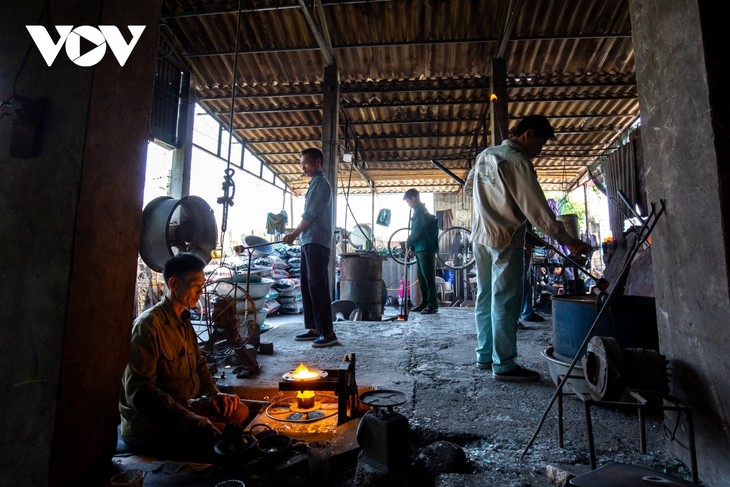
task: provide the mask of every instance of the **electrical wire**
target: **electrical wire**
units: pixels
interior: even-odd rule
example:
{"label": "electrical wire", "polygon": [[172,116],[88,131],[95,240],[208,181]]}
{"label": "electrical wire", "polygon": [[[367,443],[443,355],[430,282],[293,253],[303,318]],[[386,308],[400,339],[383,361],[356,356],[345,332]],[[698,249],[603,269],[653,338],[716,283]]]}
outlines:
{"label": "electrical wire", "polygon": [[[354,167],[354,163],[352,160],[350,163],[350,175],[347,186],[346,190],[343,194],[345,198],[346,207],[353,219],[357,228],[362,228],[355,217],[355,216],[349,203],[349,195],[351,187],[351,180],[352,172]],[[372,249],[377,252],[377,249],[372,240],[363,231],[363,236],[369,244]],[[371,231],[375,231],[372,228]],[[344,230],[347,231],[347,229]]]}

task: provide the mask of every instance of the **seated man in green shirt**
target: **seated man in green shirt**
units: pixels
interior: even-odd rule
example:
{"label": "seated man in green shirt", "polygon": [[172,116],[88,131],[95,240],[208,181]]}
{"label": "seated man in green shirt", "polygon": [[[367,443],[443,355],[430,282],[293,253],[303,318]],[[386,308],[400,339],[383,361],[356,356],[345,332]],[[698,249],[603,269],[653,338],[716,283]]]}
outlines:
{"label": "seated man in green shirt", "polygon": [[410,311],[416,312],[420,311],[423,314],[437,313],[439,304],[435,281],[435,255],[438,250],[438,222],[435,216],[430,214],[420,199],[420,194],[415,188],[411,188],[404,194],[404,199],[413,211],[412,215],[410,233],[407,243],[409,253],[415,252],[417,263],[417,273],[422,302]]}
{"label": "seated man in green shirt", "polygon": [[144,312],[135,320],[132,331],[129,362],[123,374],[119,407],[121,415],[121,431],[124,441],[134,449],[160,454],[211,453],[213,445],[227,423],[242,423],[248,418],[248,409],[236,394],[224,394],[219,391],[198,346],[197,337],[191,325],[189,308],[195,307],[203,291],[205,262],[193,254],[181,253],[168,260],[164,267],[165,295],[162,301]]}

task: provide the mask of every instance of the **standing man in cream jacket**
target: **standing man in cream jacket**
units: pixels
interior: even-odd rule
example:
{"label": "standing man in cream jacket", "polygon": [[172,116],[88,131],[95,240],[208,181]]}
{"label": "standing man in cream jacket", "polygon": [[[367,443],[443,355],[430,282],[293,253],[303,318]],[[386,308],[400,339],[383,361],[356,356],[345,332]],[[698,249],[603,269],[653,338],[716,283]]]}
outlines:
{"label": "standing man in cream jacket", "polygon": [[539,380],[539,373],[519,366],[516,362],[518,319],[522,302],[524,263],[525,225],[527,221],[568,248],[572,254],[587,253],[590,249],[587,244],[570,236],[549,207],[538,181],[531,159],[538,156],[548,139],[555,139],[554,131],[546,117],[532,114],[521,120],[511,137],[498,146],[486,148],[479,156],[467,179],[465,191],[473,195],[475,212],[472,229],[472,238],[477,271],[477,293],[475,315],[477,335],[476,359],[478,367],[491,370],[495,380],[519,382]]}

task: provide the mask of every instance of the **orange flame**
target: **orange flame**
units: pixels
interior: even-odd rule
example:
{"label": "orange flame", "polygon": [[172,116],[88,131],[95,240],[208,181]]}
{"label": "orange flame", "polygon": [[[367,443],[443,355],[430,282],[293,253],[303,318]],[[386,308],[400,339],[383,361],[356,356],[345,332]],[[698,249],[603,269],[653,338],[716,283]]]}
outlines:
{"label": "orange flame", "polygon": [[319,378],[319,373],[311,371],[303,364],[299,364],[291,375],[292,379],[299,380],[314,379]]}
{"label": "orange flame", "polygon": [[313,398],[315,395],[314,391],[300,391],[296,394],[298,399],[302,399]]}

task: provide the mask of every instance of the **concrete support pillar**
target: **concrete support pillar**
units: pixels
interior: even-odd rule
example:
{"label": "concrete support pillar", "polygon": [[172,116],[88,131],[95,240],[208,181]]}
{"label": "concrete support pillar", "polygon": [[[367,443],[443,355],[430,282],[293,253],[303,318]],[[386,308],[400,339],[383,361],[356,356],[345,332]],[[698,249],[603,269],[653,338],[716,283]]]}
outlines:
{"label": "concrete support pillar", "polygon": [[[339,71],[336,63],[325,67],[324,76],[322,143],[323,161],[323,171],[331,185],[333,206],[332,217],[332,226],[336,229],[337,215],[337,192],[339,161],[338,138],[339,116]],[[333,241],[331,248],[329,271],[330,281],[330,295],[334,297],[335,275],[335,246]]]}
{"label": "concrete support pillar", "polygon": [[504,139],[508,138],[509,123],[508,120],[508,101],[506,59],[499,58],[492,61],[492,75],[490,81],[491,94],[490,99],[490,121],[491,143],[492,146],[500,145]]}
{"label": "concrete support pillar", "polygon": [[[128,37],[127,25],[147,25],[123,68],[109,50],[95,67],[80,67],[70,61],[64,48],[49,68],[24,27],[38,19],[40,3],[17,3],[0,17],[0,66],[0,94],[11,94],[16,73],[18,95],[46,100],[46,109],[42,116],[42,145],[38,157],[20,159],[8,157],[12,122],[8,119],[0,120],[0,233],[3,237],[3,250],[0,254],[0,307],[3,311],[0,327],[0,455],[3,485],[105,485],[110,461],[115,448],[120,378],[128,358],[142,208],[146,150],[154,81],[160,1],[139,2],[131,0],[77,0],[73,2],[52,2],[50,24],[115,25]],[[23,69],[23,58],[30,45],[29,57]]]}
{"label": "concrete support pillar", "polygon": [[187,89],[187,93],[181,94],[180,102],[180,120],[182,123],[181,132],[182,138],[181,143],[181,147],[174,149],[172,157],[172,165],[169,194],[173,198],[180,199],[190,194],[190,186],[194,122],[195,114],[195,78],[189,73],[189,83]]}
{"label": "concrete support pillar", "polygon": [[[636,59],[648,201],[666,199],[667,211],[653,233],[652,254],[660,348],[670,361],[672,394],[694,409],[700,479],[708,485],[727,485],[730,469],[726,452],[730,450],[730,409],[730,376],[728,372],[727,345],[730,341],[730,301],[728,267],[730,208],[728,197],[730,141],[730,97],[727,91],[730,62],[725,43],[727,26],[722,3],[691,0],[629,0],[632,34]],[[677,441],[671,444],[672,451],[688,464],[686,418],[680,418]],[[676,417],[665,418],[672,429]]]}

